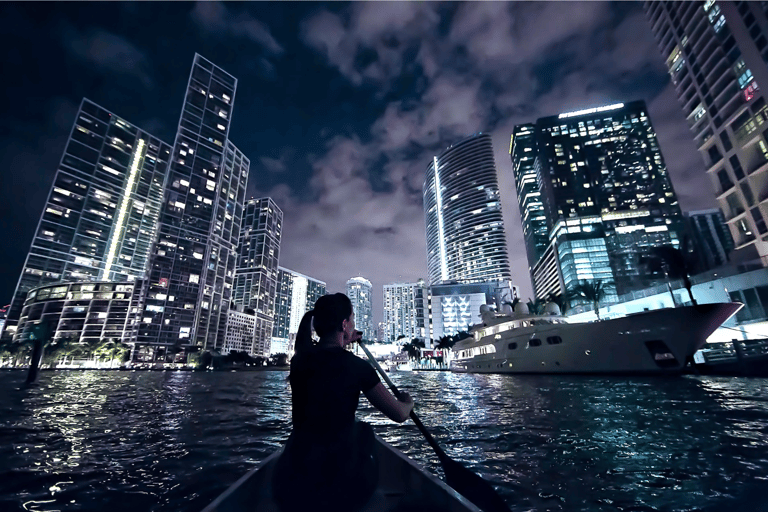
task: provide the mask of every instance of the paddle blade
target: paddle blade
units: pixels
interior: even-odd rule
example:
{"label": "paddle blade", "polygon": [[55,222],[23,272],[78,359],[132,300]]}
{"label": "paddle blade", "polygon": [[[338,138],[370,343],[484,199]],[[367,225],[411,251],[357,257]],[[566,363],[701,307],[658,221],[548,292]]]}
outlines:
{"label": "paddle blade", "polygon": [[510,512],[509,508],[493,487],[485,480],[475,473],[471,471],[452,459],[447,457],[441,460],[444,471],[447,484],[479,508],[486,512]]}

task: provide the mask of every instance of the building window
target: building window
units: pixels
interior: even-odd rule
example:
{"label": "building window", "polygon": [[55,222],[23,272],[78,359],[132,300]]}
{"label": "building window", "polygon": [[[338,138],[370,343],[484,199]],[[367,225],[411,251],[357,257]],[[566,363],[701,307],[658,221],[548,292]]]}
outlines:
{"label": "building window", "polygon": [[759,233],[764,235],[768,230],[764,218],[760,211],[758,207],[756,207],[751,209],[751,213],[752,215]]}

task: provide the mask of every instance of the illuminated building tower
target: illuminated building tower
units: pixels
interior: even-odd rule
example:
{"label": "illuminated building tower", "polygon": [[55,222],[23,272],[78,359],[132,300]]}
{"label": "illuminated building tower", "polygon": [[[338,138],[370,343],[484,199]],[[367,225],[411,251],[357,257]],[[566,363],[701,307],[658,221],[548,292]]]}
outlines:
{"label": "illuminated building tower", "polygon": [[383,289],[384,311],[384,341],[394,342],[401,336],[405,336],[407,340],[418,339],[427,342],[429,338],[428,298],[429,290],[423,279],[415,283],[395,283],[384,285]]}
{"label": "illuminated building tower", "polygon": [[729,260],[729,254],[733,249],[733,240],[724,219],[722,212],[718,208],[709,210],[697,211],[683,213],[689,223],[689,229],[694,243],[695,253],[703,271],[716,268],[727,264]]}
{"label": "illuminated building tower", "polygon": [[426,227],[428,272],[430,283],[435,284],[454,281],[462,283],[509,280],[510,272],[496,171],[490,134],[477,134],[452,145],[434,158],[427,168],[423,190]]}
{"label": "illuminated building tower", "polygon": [[525,243],[530,275],[533,267],[545,252],[549,244],[547,224],[535,162],[536,150],[535,126],[531,124],[515,126],[510,145],[510,152]]}
{"label": "illuminated building tower", "polygon": [[83,99],[55,177],[13,297],[8,317],[12,323],[18,320],[29,290],[52,283],[90,281],[131,281],[145,277],[152,244],[155,238],[171,146],[86,99]]}
{"label": "illuminated building tower", "polygon": [[238,262],[235,275],[233,303],[255,311],[256,321],[255,335],[258,352],[251,355],[269,355],[275,314],[275,301],[278,279],[278,265],[283,216],[283,212],[271,198],[249,199],[244,208],[238,248]]}
{"label": "illuminated building tower", "polygon": [[606,302],[614,300],[615,296],[655,284],[659,277],[650,274],[641,262],[653,246],[668,244],[679,245],[685,225],[644,101],[626,103],[566,113],[537,120],[534,129],[535,144],[534,163],[548,227],[549,245],[538,261],[532,264],[534,288],[537,297],[545,297],[550,293],[560,293],[582,280],[602,280],[605,284],[612,283]]}
{"label": "illuminated building tower", "polygon": [[645,11],[677,92],[680,103],[712,183],[715,195],[734,240],[740,261],[759,256],[764,266],[768,265],[768,201],[768,142],[765,137],[768,126],[768,106],[763,88],[768,87],[768,23],[766,2],[707,2],[645,2]]}
{"label": "illuminated building tower", "polygon": [[280,353],[291,354],[300,322],[304,314],[314,307],[315,302],[326,293],[326,283],[289,269],[278,267],[277,288],[275,306],[274,324],[272,333],[271,354]]}
{"label": "illuminated building tower", "polygon": [[355,277],[348,280],[346,286],[346,294],[350,299],[352,303],[355,316],[356,329],[363,332],[363,340],[375,340],[375,333],[373,324],[372,307],[372,283],[363,277]]}
{"label": "illuminated building tower", "polygon": [[227,314],[231,301],[249,161],[228,139],[237,80],[223,70],[196,54],[186,92],[160,216],[159,238],[152,255],[146,297],[138,335],[139,350],[142,358],[160,358],[171,347],[197,346],[203,349],[214,349],[224,341]]}

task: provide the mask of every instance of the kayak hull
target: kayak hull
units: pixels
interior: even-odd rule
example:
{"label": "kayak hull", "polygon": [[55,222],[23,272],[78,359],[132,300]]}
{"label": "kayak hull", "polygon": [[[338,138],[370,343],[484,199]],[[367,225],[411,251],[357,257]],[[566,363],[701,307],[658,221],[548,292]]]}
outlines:
{"label": "kayak hull", "polygon": [[[445,512],[481,512],[478,508],[435,476],[426,471],[418,464],[384,441],[376,435],[375,456],[379,466],[379,480],[376,488],[368,502],[359,510],[367,512],[383,512],[410,509],[426,512],[434,510]],[[277,461],[282,452],[282,448],[268,457],[242,477],[210,504],[202,512],[237,512],[243,510],[258,512],[280,512],[272,493],[272,480]]]}

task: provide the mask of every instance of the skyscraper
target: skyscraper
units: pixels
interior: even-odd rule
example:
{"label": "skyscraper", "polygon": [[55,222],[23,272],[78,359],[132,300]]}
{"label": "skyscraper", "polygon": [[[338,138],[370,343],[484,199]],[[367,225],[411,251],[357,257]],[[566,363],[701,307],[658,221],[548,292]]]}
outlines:
{"label": "skyscraper", "polygon": [[719,267],[726,264],[729,260],[729,254],[733,249],[733,240],[725,222],[722,212],[718,209],[688,212],[684,214],[689,224],[689,230],[694,243],[695,253],[703,271]]}
{"label": "skyscraper", "polygon": [[363,332],[363,340],[375,340],[375,335],[372,312],[372,283],[363,277],[355,277],[348,280],[346,286],[346,293],[352,303],[355,319],[356,329]]}
{"label": "skyscraper", "polygon": [[236,249],[240,232],[249,161],[228,139],[237,82],[235,78],[199,55],[195,55],[189,80],[171,160],[166,190],[160,216],[159,238],[152,255],[145,304],[138,336],[139,349],[162,354],[161,348],[172,346],[198,346],[205,349],[215,349],[217,339],[223,342],[227,315],[231,300],[237,257]]}
{"label": "skyscraper", "polygon": [[384,340],[390,342],[395,341],[401,336],[405,336],[408,342],[415,338],[427,341],[429,337],[428,306],[428,298],[429,290],[423,279],[413,283],[395,283],[383,285],[384,313]]}
{"label": "skyscraper", "polygon": [[170,146],[87,99],[83,99],[55,177],[8,312],[10,322],[18,320],[28,291],[36,287],[59,282],[100,281],[131,281],[145,277],[151,246],[157,234],[156,230],[170,152]]}
{"label": "skyscraper", "polygon": [[748,259],[750,253],[758,255],[764,266],[768,265],[768,202],[768,142],[765,137],[768,126],[768,106],[764,89],[768,84],[768,23],[766,2],[718,2],[708,0],[704,2],[645,2],[645,10],[677,91],[678,97],[713,186],[717,200],[733,237],[736,249],[741,251],[740,259]]}
{"label": "skyscraper", "polygon": [[305,313],[314,307],[315,301],[326,293],[326,283],[287,268],[278,267],[277,290],[276,294],[274,323],[271,341],[272,345],[271,353],[290,353],[293,345],[300,321]]}
{"label": "skyscraper", "polygon": [[678,245],[685,230],[684,220],[644,102],[636,101],[626,104],[618,104],[566,113],[538,119],[533,128],[534,145],[529,139],[530,125],[516,127],[515,133],[526,133],[521,145],[513,138],[511,149],[518,198],[532,193],[530,159],[532,154],[540,197],[547,223],[549,243],[543,254],[536,244],[529,247],[529,254],[539,255],[538,260],[529,262],[533,270],[534,288],[538,297],[564,291],[582,280],[601,279],[619,294],[647,287],[659,277],[649,274],[642,262],[651,247],[666,244]]}
{"label": "skyscraper", "polygon": [[455,281],[463,283],[497,281],[510,278],[510,272],[497,177],[490,134],[476,134],[452,145],[434,158],[427,168],[423,191],[426,227],[428,272],[430,283],[435,284]]}
{"label": "skyscraper", "polygon": [[235,275],[233,303],[255,310],[256,320],[256,339],[258,344],[264,344],[268,349],[272,336],[275,312],[275,296],[277,291],[278,269],[283,213],[273,200],[268,198],[251,199],[246,202],[243,215],[238,247],[238,262]]}
{"label": "skyscraper", "polygon": [[549,244],[547,221],[543,203],[536,165],[536,148],[535,125],[531,124],[515,125],[510,146],[510,151],[513,167],[513,174],[517,191],[517,195],[530,274],[533,266],[543,255]]}

